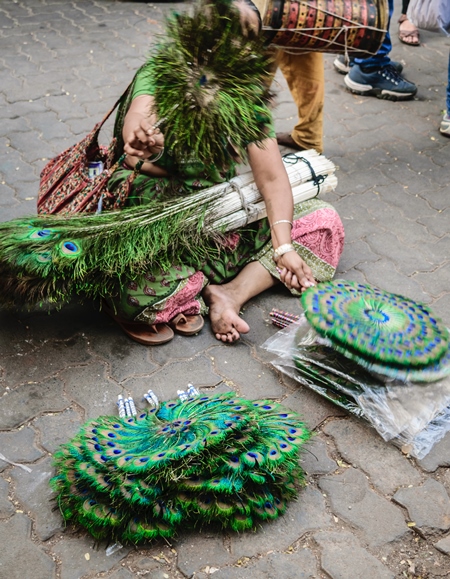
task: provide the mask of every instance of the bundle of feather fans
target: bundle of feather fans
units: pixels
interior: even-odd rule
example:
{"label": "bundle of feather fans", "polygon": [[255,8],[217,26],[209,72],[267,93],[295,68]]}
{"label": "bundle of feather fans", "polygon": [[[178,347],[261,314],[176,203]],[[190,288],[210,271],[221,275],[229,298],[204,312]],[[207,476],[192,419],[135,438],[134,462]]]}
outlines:
{"label": "bundle of feather fans", "polygon": [[300,448],[311,436],[298,415],[278,404],[265,400],[250,401],[230,393],[202,397],[195,389],[179,394],[180,398],[159,404],[153,393],[144,396],[152,406],[149,411],[135,412],[133,402],[127,399],[118,417],[103,416],[84,425],[74,439],[60,448],[54,458],[57,473],[50,482],[57,493],[57,502],[65,520],[85,527],[95,539],[132,543],[137,543],[159,537],[171,537],[182,526],[214,522],[237,531],[253,528],[261,521],[275,518],[284,513],[287,501],[295,496],[303,480],[303,472],[299,464]]}

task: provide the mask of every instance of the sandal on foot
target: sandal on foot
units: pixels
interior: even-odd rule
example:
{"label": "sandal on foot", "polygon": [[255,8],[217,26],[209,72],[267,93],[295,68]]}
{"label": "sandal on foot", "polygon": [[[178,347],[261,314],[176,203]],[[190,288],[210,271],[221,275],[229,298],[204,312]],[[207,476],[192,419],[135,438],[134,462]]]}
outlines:
{"label": "sandal on foot", "polygon": [[174,338],[174,332],[167,324],[155,324],[151,325],[139,322],[131,322],[124,320],[115,314],[113,310],[103,301],[102,309],[120,326],[122,330],[128,337],[137,342],[144,345],[160,345],[168,342]]}
{"label": "sandal on foot", "polygon": [[401,42],[407,45],[412,46],[420,46],[420,34],[419,30],[415,27],[409,30],[402,30],[400,25],[404,22],[409,20],[406,15],[401,15],[398,21],[399,22],[398,37]]}
{"label": "sandal on foot", "polygon": [[197,334],[203,328],[204,324],[204,318],[200,315],[185,315],[180,313],[171,320],[169,324],[174,331],[180,335],[189,336]]}
{"label": "sandal on foot", "polygon": [[290,148],[299,151],[305,151],[306,149],[297,144],[289,133],[277,133],[276,135],[277,143],[281,146],[289,147]]}

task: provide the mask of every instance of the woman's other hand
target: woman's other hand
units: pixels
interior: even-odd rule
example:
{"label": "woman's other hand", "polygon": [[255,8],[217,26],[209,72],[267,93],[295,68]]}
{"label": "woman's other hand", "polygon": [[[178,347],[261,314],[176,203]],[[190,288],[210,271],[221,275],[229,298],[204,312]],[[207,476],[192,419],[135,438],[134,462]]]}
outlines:
{"label": "woman's other hand", "polygon": [[134,99],[126,116],[123,130],[124,148],[124,152],[128,154],[142,159],[146,159],[156,155],[161,152],[164,147],[164,137],[159,128],[155,127],[158,120],[155,114],[150,112],[152,110],[153,98],[148,95],[141,95]]}
{"label": "woman's other hand", "polygon": [[277,267],[279,271],[281,282],[289,289],[294,289],[301,292],[308,288],[316,285],[316,281],[313,276],[311,269],[295,251],[290,251],[279,258],[277,262]]}

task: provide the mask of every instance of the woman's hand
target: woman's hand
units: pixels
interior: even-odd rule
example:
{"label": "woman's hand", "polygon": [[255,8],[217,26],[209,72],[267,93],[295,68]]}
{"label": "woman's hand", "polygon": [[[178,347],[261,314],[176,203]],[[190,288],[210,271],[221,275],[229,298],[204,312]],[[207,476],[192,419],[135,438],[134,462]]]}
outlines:
{"label": "woman's hand", "polygon": [[316,285],[311,269],[295,251],[290,251],[279,258],[277,262],[277,267],[279,271],[281,282],[289,289],[294,289],[301,292],[308,288]]}
{"label": "woman's hand", "polygon": [[164,137],[159,128],[154,127],[157,121],[156,115],[152,114],[146,118],[138,113],[131,113],[127,118],[127,122],[128,128],[125,141],[124,148],[125,153],[142,159],[146,159],[159,153],[164,147]]}

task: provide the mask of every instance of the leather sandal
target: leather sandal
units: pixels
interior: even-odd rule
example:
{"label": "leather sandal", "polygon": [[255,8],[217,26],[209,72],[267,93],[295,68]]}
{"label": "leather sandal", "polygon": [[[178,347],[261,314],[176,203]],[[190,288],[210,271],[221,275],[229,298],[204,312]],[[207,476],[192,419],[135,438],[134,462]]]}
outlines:
{"label": "leather sandal", "polygon": [[404,22],[409,20],[406,15],[402,14],[397,22],[399,23],[398,36],[399,40],[403,43],[410,46],[420,46],[420,34],[419,30],[415,27],[409,30],[402,30],[400,25]]}
{"label": "leather sandal", "polygon": [[289,133],[277,133],[276,136],[277,142],[280,146],[284,146],[293,149],[297,151],[305,151],[306,149],[297,144]]}
{"label": "leather sandal", "polygon": [[198,333],[203,328],[204,324],[204,318],[200,315],[185,315],[181,313],[172,319],[169,323],[170,327],[177,333],[181,335],[188,336],[194,335]]}
{"label": "leather sandal", "polygon": [[160,345],[168,342],[174,338],[174,331],[166,324],[153,324],[151,325],[139,322],[131,322],[124,320],[115,314],[113,310],[104,301],[102,304],[102,308],[121,328],[126,335],[133,340],[141,344],[149,346],[152,345]]}

